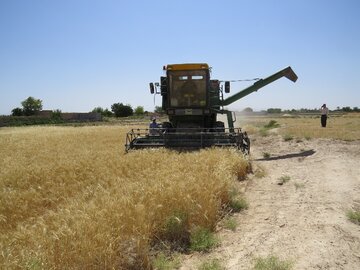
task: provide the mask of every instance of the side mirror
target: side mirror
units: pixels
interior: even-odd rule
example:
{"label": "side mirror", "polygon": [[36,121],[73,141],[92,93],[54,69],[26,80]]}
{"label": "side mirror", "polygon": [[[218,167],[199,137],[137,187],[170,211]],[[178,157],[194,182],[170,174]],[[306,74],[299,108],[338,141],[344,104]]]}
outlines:
{"label": "side mirror", "polygon": [[160,85],[161,95],[166,95],[167,91],[167,77],[160,77]]}
{"label": "side mirror", "polygon": [[155,90],[154,85],[153,83],[149,83],[150,89],[150,93],[153,94],[154,94]]}
{"label": "side mirror", "polygon": [[230,93],[230,82],[229,81],[225,81],[225,93]]}

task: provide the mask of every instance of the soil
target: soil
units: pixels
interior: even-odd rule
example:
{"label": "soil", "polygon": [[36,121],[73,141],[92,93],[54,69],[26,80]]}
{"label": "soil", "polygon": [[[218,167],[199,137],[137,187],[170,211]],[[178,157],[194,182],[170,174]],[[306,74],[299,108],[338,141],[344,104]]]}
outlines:
{"label": "soil", "polygon": [[[299,141],[291,140],[286,142],[279,134],[266,137],[259,137],[252,138],[251,156],[254,172],[246,182],[245,196],[249,204],[249,209],[234,215],[238,225],[235,232],[221,227],[218,232],[221,244],[210,253],[206,254],[197,253],[183,256],[181,269],[197,269],[201,263],[217,257],[226,269],[252,269],[256,258],[274,255],[283,260],[289,260],[293,262],[293,269],[360,269],[360,226],[349,221],[345,213],[351,209],[360,211],[360,141],[347,142],[325,139],[315,139]],[[265,176],[259,177],[255,171],[265,170]],[[288,176],[289,180],[284,183],[279,179],[283,176]],[[263,153],[269,153],[270,157],[266,159]]]}

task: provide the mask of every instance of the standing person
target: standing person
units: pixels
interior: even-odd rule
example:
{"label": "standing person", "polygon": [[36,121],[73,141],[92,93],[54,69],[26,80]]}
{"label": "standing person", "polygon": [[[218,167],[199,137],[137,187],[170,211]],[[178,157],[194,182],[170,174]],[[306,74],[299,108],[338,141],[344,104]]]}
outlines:
{"label": "standing person", "polygon": [[321,111],[321,123],[322,127],[326,127],[328,115],[329,111],[327,107],[326,108],[326,104],[323,104],[320,111]]}
{"label": "standing person", "polygon": [[152,117],[151,119],[152,121],[149,126],[149,134],[152,135],[158,135],[159,133],[158,127],[159,129],[159,127],[157,123],[156,122],[156,117]]}

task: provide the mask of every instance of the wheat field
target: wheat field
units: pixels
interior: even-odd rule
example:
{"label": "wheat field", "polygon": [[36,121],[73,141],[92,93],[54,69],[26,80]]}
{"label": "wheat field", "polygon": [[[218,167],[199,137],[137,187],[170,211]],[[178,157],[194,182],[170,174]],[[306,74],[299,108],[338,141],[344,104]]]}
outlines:
{"label": "wheat field", "polygon": [[229,200],[229,191],[237,180],[244,177],[248,169],[248,163],[239,152],[229,149],[210,149],[187,153],[180,153],[163,149],[134,151],[125,155],[124,150],[125,133],[131,128],[126,126],[58,127],[49,126],[45,127],[0,128],[0,268],[5,269],[143,269],[150,268],[151,249],[155,242],[162,241],[164,226],[167,220],[178,213],[186,214],[187,218],[187,229],[197,226],[213,229],[218,221],[221,209]]}
{"label": "wheat field", "polygon": [[256,116],[252,117],[250,116],[243,117],[239,116],[238,125],[242,126],[250,135],[258,133],[269,121],[274,120],[279,124],[279,133],[285,136],[287,135],[299,138],[324,138],[351,141],[360,140],[360,113],[346,113],[342,114],[330,114],[328,119],[326,128],[322,128],[320,125],[320,119],[319,115],[314,115],[291,117],[284,117],[277,115]]}

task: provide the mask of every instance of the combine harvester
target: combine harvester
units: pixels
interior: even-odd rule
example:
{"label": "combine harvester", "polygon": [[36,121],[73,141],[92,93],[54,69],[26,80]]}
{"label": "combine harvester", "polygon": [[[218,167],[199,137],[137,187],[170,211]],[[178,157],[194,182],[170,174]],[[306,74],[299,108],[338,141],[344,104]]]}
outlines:
{"label": "combine harvester", "polygon": [[[218,80],[210,79],[210,67],[205,63],[193,63],[191,64],[174,64],[168,65],[163,68],[166,72],[166,76],[160,78],[160,83],[150,83],[150,90],[151,94],[161,94],[162,98],[162,109],[168,116],[168,122],[159,123],[159,128],[151,130],[147,129],[134,129],[127,133],[125,150],[161,147],[176,149],[197,149],[214,146],[223,147],[235,147],[248,154],[250,151],[250,141],[246,133],[239,128],[234,128],[235,114],[229,110],[225,110],[224,107],[233,103],[238,100],[284,76],[295,83],[297,76],[290,67],[284,69],[264,79],[258,79],[254,84],[235,94],[224,99],[224,93],[230,93],[230,81],[223,82]],[[228,128],[225,128],[225,123],[217,120],[217,114],[225,114],[227,117]]]}

